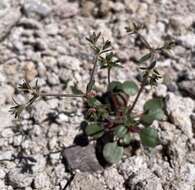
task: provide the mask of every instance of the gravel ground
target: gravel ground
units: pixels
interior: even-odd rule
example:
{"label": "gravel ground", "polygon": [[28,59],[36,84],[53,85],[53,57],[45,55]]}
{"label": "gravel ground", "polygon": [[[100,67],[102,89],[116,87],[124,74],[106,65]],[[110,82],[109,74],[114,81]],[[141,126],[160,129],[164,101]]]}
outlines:
{"label": "gravel ground", "polygon": [[[193,190],[195,186],[195,105],[195,0],[189,0],[182,1],[176,0],[90,0],[16,0],[0,0],[0,7],[0,136],[0,190],[30,190],[34,189],[45,190],[59,190],[65,188],[71,190],[146,190]],[[18,93],[15,87],[24,79],[34,82],[37,78],[41,89],[51,92],[63,92],[66,86],[67,80],[71,79],[66,90],[67,94],[71,92],[70,86],[77,82],[79,88],[84,89],[89,76],[89,72],[92,67],[91,62],[93,57],[90,49],[85,39],[92,31],[101,31],[105,39],[111,40],[114,50],[120,58],[124,69],[112,73],[112,79],[127,80],[125,79],[139,78],[136,62],[145,51],[136,41],[127,37],[124,27],[132,20],[146,25],[143,33],[153,46],[157,47],[162,44],[164,39],[173,38],[176,42],[173,57],[165,56],[157,62],[164,80],[154,89],[147,88],[136,108],[137,111],[141,110],[143,103],[153,95],[164,97],[166,101],[167,121],[153,123],[154,127],[158,129],[162,143],[149,153],[140,146],[137,151],[125,158],[118,164],[93,174],[89,173],[76,171],[73,179],[69,185],[72,174],[67,169],[60,153],[64,148],[73,145],[75,136],[79,133],[79,125],[83,118],[82,113],[82,101],[74,98],[61,99],[57,98],[40,100],[29,110],[24,112],[20,121],[16,120],[7,112],[12,104],[12,97],[21,102],[25,101],[25,97]],[[99,82],[97,86],[100,91],[104,90],[105,72],[98,72]]]}

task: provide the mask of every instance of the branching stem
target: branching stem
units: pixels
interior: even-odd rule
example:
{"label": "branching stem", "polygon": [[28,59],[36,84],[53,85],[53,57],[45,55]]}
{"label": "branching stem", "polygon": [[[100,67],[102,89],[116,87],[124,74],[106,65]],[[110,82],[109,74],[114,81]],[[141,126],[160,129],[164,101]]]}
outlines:
{"label": "branching stem", "polygon": [[108,86],[110,86],[111,80],[111,75],[110,77],[111,69],[112,68],[108,68]]}
{"label": "branching stem", "polygon": [[134,108],[140,96],[144,89],[145,85],[145,81],[143,81],[140,88],[134,101],[132,105],[129,107],[128,112],[130,114]]}
{"label": "branching stem", "polygon": [[[92,71],[90,75],[90,80],[88,84],[88,86],[92,86],[94,79],[95,72],[97,67],[97,62],[99,57],[99,53],[98,52],[95,56],[93,63],[93,67]],[[92,89],[87,89],[86,91],[86,95],[90,90]]]}
{"label": "branching stem", "polygon": [[86,97],[82,94],[77,95],[75,94],[65,94],[51,93],[42,93],[44,92],[37,94],[41,97],[47,97],[51,96],[58,97],[82,97],[80,98]]}

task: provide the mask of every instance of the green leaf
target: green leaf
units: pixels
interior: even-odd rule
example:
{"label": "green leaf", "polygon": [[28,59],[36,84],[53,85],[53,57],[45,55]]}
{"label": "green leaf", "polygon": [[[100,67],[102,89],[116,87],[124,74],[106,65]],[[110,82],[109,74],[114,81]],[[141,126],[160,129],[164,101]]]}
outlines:
{"label": "green leaf", "polygon": [[88,106],[91,107],[97,107],[102,105],[100,101],[96,98],[94,97],[92,97],[88,99],[87,102]]}
{"label": "green leaf", "polygon": [[119,64],[115,63],[114,62],[113,67],[122,68],[123,68],[123,66]]}
{"label": "green leaf", "polygon": [[155,98],[148,100],[144,105],[144,111],[152,110],[159,109],[163,109],[164,107],[164,103],[162,98]]}
{"label": "green leaf", "polygon": [[141,119],[141,122],[146,125],[150,125],[152,124],[154,120],[160,120],[164,118],[165,116],[165,115],[163,110],[158,108],[159,109],[153,109],[149,110],[145,113],[144,114]]}
{"label": "green leaf", "polygon": [[95,138],[100,138],[104,133],[104,132],[102,127],[96,123],[90,123],[86,126],[85,131],[85,133],[89,136],[91,136]]}
{"label": "green leaf", "polygon": [[165,116],[164,109],[163,111],[164,107],[164,102],[162,98],[153,98],[155,99],[151,99],[147,101],[144,105],[144,112],[145,112],[141,119],[142,123],[147,124],[145,125],[149,125],[152,124],[154,120],[160,120],[164,118]]}
{"label": "green leaf", "polygon": [[104,50],[110,47],[111,45],[111,43],[108,39],[104,44],[102,49]]}
{"label": "green leaf", "polygon": [[127,134],[123,137],[122,142],[123,144],[128,145],[130,144],[128,143],[130,143],[132,138],[131,137],[130,133],[125,133]]}
{"label": "green leaf", "polygon": [[140,64],[144,63],[145,62],[151,58],[152,54],[153,53],[149,53],[140,58],[139,63]]}
{"label": "green leaf", "polygon": [[87,85],[87,89],[86,87],[87,92],[89,92],[93,89],[95,82],[95,80],[91,80]]}
{"label": "green leaf", "polygon": [[104,158],[108,163],[112,164],[116,163],[120,161],[123,155],[123,147],[119,146],[114,142],[112,143],[108,143],[104,146],[103,150],[103,154]]}
{"label": "green leaf", "polygon": [[108,89],[108,90],[112,91],[116,91],[121,89],[122,87],[122,83],[118,81],[112,81],[109,86]]}
{"label": "green leaf", "polygon": [[147,127],[143,129],[142,129],[140,133],[140,137],[143,145],[145,145],[151,147],[155,147],[158,143],[159,142],[157,130],[153,128]]}
{"label": "green leaf", "polygon": [[114,131],[114,133],[117,137],[122,138],[126,135],[127,131],[128,131],[126,127],[122,125],[121,125],[117,127],[116,127]]}
{"label": "green leaf", "polygon": [[127,94],[131,96],[135,95],[138,91],[138,88],[136,84],[132,81],[125,81],[122,85],[122,90]]}

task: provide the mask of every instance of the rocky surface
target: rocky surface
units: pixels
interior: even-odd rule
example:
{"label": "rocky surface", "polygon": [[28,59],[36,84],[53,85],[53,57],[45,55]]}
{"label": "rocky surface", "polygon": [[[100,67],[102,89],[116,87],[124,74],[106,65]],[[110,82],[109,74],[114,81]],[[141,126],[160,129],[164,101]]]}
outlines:
{"label": "rocky surface", "polygon": [[[7,190],[19,189],[30,190],[35,189],[44,190],[51,189],[60,190],[66,187],[72,190],[82,189],[121,190],[125,189],[138,190],[193,190],[195,186],[195,141],[194,137],[195,129],[195,21],[195,0],[182,1],[166,0],[159,1],[151,0],[99,0],[95,1],[85,0],[78,1],[66,0],[0,0],[0,7],[0,136],[0,190]],[[148,86],[135,110],[140,111],[144,102],[153,95],[165,98],[166,103],[167,121],[155,122],[153,127],[158,128],[161,144],[149,153],[141,147],[132,155],[127,156],[118,164],[92,174],[75,171],[73,180],[71,180],[72,173],[68,170],[61,154],[63,149],[74,144],[75,136],[79,134],[79,124],[83,120],[82,109],[82,100],[73,98],[62,99],[58,98],[48,98],[39,101],[23,114],[21,120],[17,121],[8,111],[12,103],[12,97],[22,103],[26,97],[18,93],[15,87],[24,79],[34,83],[37,78],[40,89],[49,92],[71,92],[70,86],[77,84],[80,89],[84,89],[89,76],[93,56],[85,38],[93,31],[102,32],[104,38],[112,41],[114,50],[120,58],[124,68],[120,70],[114,70],[111,74],[112,79],[121,80],[139,78],[136,62],[145,51],[136,40],[127,37],[124,27],[132,20],[145,24],[143,33],[154,47],[162,45],[164,39],[173,38],[176,42],[173,56],[164,56],[157,62],[164,80],[154,90],[150,91]],[[98,72],[99,82],[96,89],[103,91],[106,78],[106,72]]]}

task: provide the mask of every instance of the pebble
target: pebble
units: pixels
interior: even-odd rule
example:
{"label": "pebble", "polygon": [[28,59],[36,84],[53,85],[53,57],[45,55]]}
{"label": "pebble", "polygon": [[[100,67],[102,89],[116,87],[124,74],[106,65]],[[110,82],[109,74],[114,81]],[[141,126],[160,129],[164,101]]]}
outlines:
{"label": "pebble", "polygon": [[79,173],[81,174],[76,174],[70,186],[70,190],[106,190],[106,188],[104,186],[98,179],[91,175],[84,173]]}
{"label": "pebble", "polygon": [[0,86],[0,105],[2,105],[6,103],[6,102],[10,102],[9,103],[13,100],[12,99],[14,93],[14,89],[11,85],[3,84],[5,85]]}
{"label": "pebble", "polygon": [[41,173],[35,176],[37,177],[34,178],[33,185],[36,190],[37,189],[45,189],[49,188],[50,184],[50,181],[48,175],[44,172],[42,173]]}
{"label": "pebble", "polygon": [[130,176],[126,183],[128,187],[134,190],[135,189],[143,189],[144,187],[144,190],[163,190],[163,188],[159,178],[155,175],[148,169],[142,169],[140,170],[132,175],[133,176]]}
{"label": "pebble", "polygon": [[0,152],[0,160],[11,160],[13,152],[11,151],[2,151],[4,152]]}
{"label": "pebble", "polygon": [[47,115],[50,109],[48,105],[45,101],[42,100],[37,102],[33,105],[33,108],[31,112],[31,115],[35,120],[36,121],[40,123],[45,119],[47,118]]}
{"label": "pebble", "polygon": [[0,109],[0,119],[1,123],[0,128],[0,132],[2,132],[4,128],[12,126],[12,122],[13,116],[10,114],[8,114],[10,107],[11,106],[1,106]]}
{"label": "pebble", "polygon": [[6,172],[5,172],[3,167],[0,167],[0,179],[4,179],[5,175],[6,177]]}
{"label": "pebble", "polygon": [[65,114],[64,113],[60,113],[58,116],[56,121],[60,123],[67,122],[69,121],[69,117]]}
{"label": "pebble", "polygon": [[105,182],[107,185],[109,189],[122,190],[124,190],[123,183],[124,185],[124,180],[122,176],[118,173],[117,169],[113,167],[109,168],[107,168],[104,172]]}
{"label": "pebble", "polygon": [[190,138],[192,138],[193,135],[192,130],[192,124],[190,119],[190,115],[191,115],[195,107],[195,104],[193,100],[189,98],[183,98],[179,96],[177,96],[172,93],[168,93],[165,100],[166,102],[166,110],[172,122],[179,128]]}
{"label": "pebble", "polygon": [[16,24],[21,16],[21,13],[19,9],[14,8],[10,8],[9,11],[6,12],[5,16],[0,19],[0,40],[2,40],[10,31],[13,26],[16,25]]}
{"label": "pebble", "polygon": [[121,173],[124,177],[126,179],[134,173],[135,173],[140,170],[143,170],[147,168],[147,165],[145,161],[144,157],[140,156],[133,156],[131,157],[130,157],[124,161],[124,162],[119,165],[119,169],[120,175]]}
{"label": "pebble", "polygon": [[42,1],[38,0],[25,0],[23,5],[23,9],[25,13],[28,17],[32,17],[32,18],[38,15],[38,16],[43,17],[43,18],[47,16],[51,13],[51,9],[47,4]]}
{"label": "pebble", "polygon": [[64,158],[67,162],[67,167],[73,170],[75,170],[77,169],[83,172],[87,172],[92,173],[103,169],[101,165],[99,163],[96,157],[95,148],[93,145],[89,145],[84,147],[79,146],[75,146],[66,148],[65,149],[63,152],[63,156]]}
{"label": "pebble", "polygon": [[46,31],[48,35],[50,35],[54,36],[58,34],[59,30],[59,28],[57,24],[52,24],[54,23],[47,25],[45,27],[45,31]]}
{"label": "pebble", "polygon": [[55,8],[54,6],[54,11],[56,15],[60,17],[62,19],[66,19],[72,17],[73,17],[79,14],[79,10],[78,3],[74,2],[70,2],[58,1],[56,4]]}
{"label": "pebble", "polygon": [[24,69],[25,71],[25,78],[27,81],[31,81],[34,80],[38,73],[35,66],[33,62],[27,62]]}
{"label": "pebble", "polygon": [[54,86],[60,84],[59,77],[57,74],[53,73],[49,74],[48,72],[47,79],[48,83],[52,86]]}
{"label": "pebble", "polygon": [[46,158],[43,158],[45,157],[41,154],[36,154],[38,155],[33,155],[32,158],[36,160],[36,161],[32,167],[33,174],[36,174],[44,171],[46,164]]}
{"label": "pebble", "polygon": [[167,94],[167,86],[163,84],[159,84],[156,88],[155,91],[155,95],[158,97],[165,97]]}
{"label": "pebble", "polygon": [[68,69],[69,71],[69,69],[73,71],[78,71],[80,68],[80,64],[81,64],[79,60],[78,58],[77,60],[77,58],[65,55],[66,56],[60,56],[58,59],[58,63],[60,67],[64,67]]}
{"label": "pebble", "polygon": [[19,168],[15,168],[11,170],[8,174],[8,180],[10,185],[14,188],[23,188],[31,185],[33,178],[33,176],[29,174],[25,173],[21,173],[21,170]]}
{"label": "pebble", "polygon": [[179,83],[179,89],[184,92],[189,96],[193,98],[194,100],[195,98],[195,80],[191,80],[193,81],[183,81]]}

